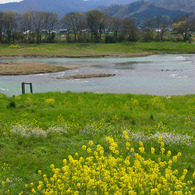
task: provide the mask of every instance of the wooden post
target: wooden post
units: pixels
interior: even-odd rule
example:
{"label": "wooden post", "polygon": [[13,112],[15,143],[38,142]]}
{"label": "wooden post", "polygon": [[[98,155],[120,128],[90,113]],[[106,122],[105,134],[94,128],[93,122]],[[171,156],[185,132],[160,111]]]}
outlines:
{"label": "wooden post", "polygon": [[32,84],[31,82],[30,85],[30,92],[33,93]]}
{"label": "wooden post", "polygon": [[31,85],[30,86],[30,92],[33,93],[32,83],[27,83],[23,82],[21,83],[22,89],[22,94],[25,94],[25,84]]}
{"label": "wooden post", "polygon": [[23,81],[21,85],[22,85],[22,94],[25,94],[25,83]]}

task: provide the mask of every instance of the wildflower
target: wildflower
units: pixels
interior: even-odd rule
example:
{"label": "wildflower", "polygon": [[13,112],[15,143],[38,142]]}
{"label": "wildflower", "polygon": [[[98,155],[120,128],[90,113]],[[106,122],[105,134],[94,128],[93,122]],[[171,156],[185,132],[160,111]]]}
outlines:
{"label": "wildflower", "polygon": [[41,176],[42,172],[41,170],[40,170],[38,170],[38,174],[40,174]]}
{"label": "wildflower", "polygon": [[91,151],[91,148],[87,148],[87,152],[90,153],[91,153],[92,149]]}
{"label": "wildflower", "polygon": [[139,150],[141,153],[145,153],[145,148],[143,147],[139,147]]}
{"label": "wildflower", "polygon": [[89,140],[89,145],[93,146],[92,145],[94,144],[92,140],[90,142]]}
{"label": "wildflower", "polygon": [[161,142],[162,142],[163,138],[162,136],[159,136],[158,141]]}
{"label": "wildflower", "polygon": [[83,150],[86,150],[86,146],[84,144],[82,147]]}
{"label": "wildflower", "polygon": [[132,145],[128,142],[126,142],[126,149],[129,150],[129,147]]}
{"label": "wildflower", "polygon": [[35,184],[32,182],[29,184],[32,186]]}
{"label": "wildflower", "polygon": [[65,158],[63,161],[63,164],[66,164],[67,162],[67,160]]}
{"label": "wildflower", "polygon": [[77,153],[75,153],[75,156],[78,157],[80,155]]}
{"label": "wildflower", "polygon": [[161,154],[164,154],[165,152],[165,148],[161,148]]}
{"label": "wildflower", "polygon": [[155,154],[155,148],[151,147],[151,154]]}
{"label": "wildflower", "polygon": [[35,189],[33,187],[32,189],[32,193],[36,193]]}
{"label": "wildflower", "polygon": [[170,149],[167,153],[167,154],[168,159],[171,155],[171,153]]}
{"label": "wildflower", "polygon": [[173,156],[173,162],[176,162],[177,160],[177,156]]}
{"label": "wildflower", "polygon": [[178,152],[177,156],[178,158],[181,157],[181,152]]}

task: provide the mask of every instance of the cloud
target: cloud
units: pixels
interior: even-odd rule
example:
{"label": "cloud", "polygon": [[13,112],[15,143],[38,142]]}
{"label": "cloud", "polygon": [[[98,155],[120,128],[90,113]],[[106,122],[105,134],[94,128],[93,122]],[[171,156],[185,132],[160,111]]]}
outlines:
{"label": "cloud", "polygon": [[13,2],[19,2],[23,0],[0,0],[0,4],[3,4]]}

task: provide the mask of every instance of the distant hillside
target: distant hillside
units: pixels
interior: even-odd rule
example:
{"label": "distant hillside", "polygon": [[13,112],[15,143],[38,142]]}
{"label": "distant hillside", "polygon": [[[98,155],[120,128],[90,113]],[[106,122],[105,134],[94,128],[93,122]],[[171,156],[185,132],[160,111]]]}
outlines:
{"label": "distant hillside", "polygon": [[148,0],[148,1],[157,3],[166,8],[175,10],[179,10],[187,12],[193,12],[195,15],[195,0]]}
{"label": "distant hillside", "polygon": [[[174,9],[174,10],[166,8],[163,5],[157,4],[153,2],[143,1],[144,0],[135,2],[132,3],[127,5],[115,6],[110,6],[103,10],[111,16],[115,17],[126,18],[136,17],[137,18],[137,22],[138,24],[143,20],[147,18],[157,16],[155,17],[161,16],[165,16],[170,19],[172,19],[180,15],[193,14],[188,12],[177,10]],[[172,0],[168,0],[170,1]]]}
{"label": "distant hillside", "polygon": [[135,0],[24,0],[17,3],[0,4],[0,11],[6,12],[7,11],[11,11],[21,13],[31,10],[39,10],[51,12],[51,11],[56,12],[62,17],[65,14],[71,12],[77,12],[79,11],[84,12],[91,9],[102,9],[111,16],[117,17],[124,18],[136,17],[139,24],[143,19],[150,17],[159,16],[166,16],[171,19],[176,17],[176,16],[189,14],[193,12],[195,13],[195,0],[143,0],[139,1]]}
{"label": "distant hillside", "polygon": [[22,13],[30,10],[34,10],[51,11],[56,12],[61,16],[69,12],[75,11],[74,12],[80,11],[84,12],[90,9],[94,9],[100,6],[105,6],[103,7],[109,6],[113,4],[117,4],[124,5],[132,2],[136,0],[88,0],[23,0],[23,1],[16,3],[14,3],[0,4],[0,11],[6,12],[7,11],[11,11],[19,13]]}

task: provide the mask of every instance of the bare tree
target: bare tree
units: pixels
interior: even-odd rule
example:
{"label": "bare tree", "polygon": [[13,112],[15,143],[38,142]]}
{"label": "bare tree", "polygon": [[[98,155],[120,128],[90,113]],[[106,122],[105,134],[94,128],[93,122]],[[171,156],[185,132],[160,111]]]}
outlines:
{"label": "bare tree", "polygon": [[114,33],[114,37],[116,41],[118,38],[118,32],[120,32],[122,23],[123,20],[119,18],[115,18],[114,17],[110,18],[110,27]]}
{"label": "bare tree", "polygon": [[41,35],[41,31],[44,29],[46,20],[45,17],[46,19],[46,12],[42,11],[34,11],[33,14],[33,25],[36,35],[36,39],[37,43],[40,43],[42,38]]}
{"label": "bare tree", "polygon": [[[25,34],[28,41],[29,43],[31,35],[33,31],[33,11],[29,11],[24,13],[23,13],[21,17],[21,25],[20,27],[24,34]],[[26,43],[26,38],[25,41]]]}
{"label": "bare tree", "polygon": [[143,41],[152,41],[154,39],[155,23],[154,18],[146,18],[143,22],[142,29],[143,27]]}
{"label": "bare tree", "polygon": [[88,26],[91,32],[91,39],[96,41],[100,41],[101,40],[101,36],[106,27],[107,21],[108,18],[106,14],[99,10],[91,10],[87,12],[86,13],[86,17]]}
{"label": "bare tree", "polygon": [[67,14],[66,14],[62,20],[62,24],[68,29],[68,32],[72,31],[74,34],[74,38],[76,43],[78,35],[85,26],[85,18],[83,14],[84,13],[78,12],[76,13],[72,12]]}
{"label": "bare tree", "polygon": [[59,15],[57,13],[53,12],[50,12],[46,14],[46,18],[45,18],[46,20],[45,25],[45,29],[48,30],[49,34],[49,38],[51,38],[51,31],[55,29],[54,28],[58,25],[59,21]]}
{"label": "bare tree", "polygon": [[17,28],[17,14],[13,12],[7,12],[5,13],[4,13],[2,18],[3,22],[4,29],[7,36],[7,40],[9,44],[11,41],[11,37],[13,41],[13,44],[15,39],[14,34]]}
{"label": "bare tree", "polygon": [[131,41],[136,41],[137,37],[136,36],[137,31],[136,22],[136,18],[131,18],[129,19],[125,19],[122,21],[121,28],[121,34],[124,38],[127,37],[128,42]]}
{"label": "bare tree", "polygon": [[164,36],[165,31],[169,24],[167,19],[164,17],[160,16],[155,18],[154,19],[154,25],[156,29],[157,37],[158,39],[158,35],[161,42],[162,41]]}
{"label": "bare tree", "polygon": [[0,13],[0,43],[2,43],[2,39],[3,27],[3,14],[5,13],[1,12]]}

